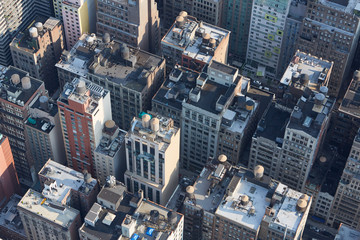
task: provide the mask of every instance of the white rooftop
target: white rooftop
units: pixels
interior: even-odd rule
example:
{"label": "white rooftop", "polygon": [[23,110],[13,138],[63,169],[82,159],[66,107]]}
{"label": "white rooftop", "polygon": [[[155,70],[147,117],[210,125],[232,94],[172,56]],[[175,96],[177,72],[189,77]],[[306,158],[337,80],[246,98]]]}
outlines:
{"label": "white rooftop", "polygon": [[325,73],[321,74],[324,68],[330,69],[333,63],[326,60],[323,60],[305,53],[298,51],[294,57],[299,57],[299,62],[295,63],[291,61],[281,79],[280,82],[285,85],[290,85],[292,77],[297,71],[300,74],[306,74],[309,76],[309,80],[308,87],[313,90],[317,90],[319,82],[319,78],[326,78],[327,75]]}
{"label": "white rooftop", "polygon": [[338,234],[336,235],[334,240],[348,240],[350,239],[355,240],[360,239],[360,231],[354,229],[349,227],[349,226],[342,224],[341,224],[338,231]]}
{"label": "white rooftop", "polygon": [[[268,189],[246,181],[243,177],[237,185],[232,196],[228,196],[225,200],[225,204],[221,204],[217,209],[216,214],[225,218],[229,219],[249,228],[257,231],[259,228],[263,217],[265,213],[266,208],[269,204],[265,199]],[[238,207],[234,208],[234,204],[235,204],[240,200],[238,199],[245,195],[249,196],[249,203],[245,206]],[[251,209],[255,209],[255,213],[253,215],[249,214]]]}
{"label": "white rooftop", "polygon": [[45,199],[43,195],[31,189],[30,188],[19,203],[18,207],[22,208],[49,221],[57,224],[64,227],[69,227],[73,221],[79,213],[79,211],[73,208],[66,206],[62,206],[58,204],[54,204],[50,201]]}

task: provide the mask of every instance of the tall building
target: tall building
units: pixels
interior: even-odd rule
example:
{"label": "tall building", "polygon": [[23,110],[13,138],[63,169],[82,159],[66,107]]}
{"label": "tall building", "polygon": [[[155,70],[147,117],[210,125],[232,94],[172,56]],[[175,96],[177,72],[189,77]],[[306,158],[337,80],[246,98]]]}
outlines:
{"label": "tall building", "polygon": [[360,215],[360,205],[358,185],[360,181],[359,179],[360,159],[360,131],[358,131],[354,139],[353,144],[342,175],[331,207],[330,214],[327,224],[337,227],[342,223],[347,225],[357,230],[360,230],[360,225],[359,221]]}
{"label": "tall building", "polygon": [[307,5],[307,1],[303,0],[291,0],[290,6],[288,14],[286,18],[285,26],[283,34],[283,38],[281,48],[281,54],[278,68],[278,72],[277,77],[280,77],[285,71],[288,65],[297,49],[296,48],[296,44],[300,35],[300,31],[302,24],[302,22],[306,14]]}
{"label": "tall building", "polygon": [[60,114],[61,127],[66,151],[67,165],[77,171],[88,170],[94,177],[96,173],[94,161],[94,152],[96,148],[100,143],[102,136],[102,130],[106,121],[111,119],[110,93],[102,87],[90,82],[83,78],[75,78],[72,82],[65,85],[63,91],[60,95],[57,102]]}
{"label": "tall building", "polygon": [[20,202],[22,197],[16,194],[13,194],[5,206],[1,209],[0,216],[0,238],[7,240],[7,239],[16,240],[27,240],[26,236],[17,208],[18,203]]}
{"label": "tall building", "polygon": [[14,66],[28,72],[32,76],[45,82],[46,88],[50,91],[55,91],[58,87],[57,75],[55,65],[58,61],[64,49],[64,45],[63,28],[60,20],[51,17],[49,18],[37,18],[25,31],[20,33],[14,38],[10,44],[10,48]]}
{"label": "tall building", "polygon": [[[249,168],[254,169],[256,165],[260,164],[264,166],[266,174],[296,190],[303,191],[312,166],[318,153],[322,146],[329,125],[330,113],[334,104],[334,99],[327,96],[325,92],[318,93],[309,91],[305,92],[296,105],[293,110],[280,106],[277,107],[283,109],[284,114],[280,126],[274,127],[275,121],[271,118],[265,118],[271,114],[275,114],[276,108],[271,111],[274,113],[268,112],[264,119],[259,123],[257,131],[253,136],[249,164]],[[289,119],[284,112],[291,112]],[[270,137],[261,138],[263,134]],[[280,117],[277,113],[274,117]]]}
{"label": "tall building", "polygon": [[95,150],[94,154],[96,173],[97,178],[101,185],[104,185],[108,176],[114,176],[118,181],[124,182],[124,174],[126,170],[126,164],[125,141],[125,136],[127,132],[118,128],[113,120],[109,120],[105,122],[104,127],[102,133],[102,138],[99,145]]}
{"label": "tall building", "polygon": [[10,146],[8,138],[0,133],[0,180],[1,178],[0,185],[0,208],[10,200],[11,196],[15,194],[20,192],[20,187],[18,178]]}
{"label": "tall building", "polygon": [[314,92],[318,92],[323,91],[326,95],[329,88],[327,88],[334,64],[328,61],[306,53],[298,51],[296,51],[283,74],[280,81],[276,94],[279,100],[280,97],[282,103],[286,106],[292,108],[296,105],[298,101],[304,94],[310,90]]}
{"label": "tall building", "polygon": [[221,63],[227,63],[228,50],[230,31],[218,27],[205,22],[199,21],[194,17],[189,15],[185,12],[181,12],[174,23],[161,41],[162,52],[166,60],[166,64],[171,69],[177,64],[191,69],[200,72],[206,64],[210,64],[213,59]]}
{"label": "tall building", "polygon": [[28,143],[28,150],[31,154],[34,161],[35,172],[39,172],[46,162],[50,159],[62,164],[66,163],[65,149],[62,135],[60,119],[56,102],[53,101],[46,96],[42,96],[36,100],[30,108],[30,114],[25,123],[26,138]]}
{"label": "tall building", "polygon": [[29,152],[25,134],[25,122],[29,115],[31,105],[42,95],[47,94],[43,82],[35,78],[29,77],[29,73],[11,66],[7,68],[1,67],[1,77],[2,83],[1,87],[0,102],[2,109],[0,116],[0,131],[8,137],[10,144],[16,168],[20,183],[31,186],[37,179],[33,161]]}
{"label": "tall building", "polygon": [[360,103],[360,71],[358,70],[354,72],[353,78],[338,109],[335,110],[332,115],[332,124],[330,133],[330,137],[335,146],[338,146],[338,150],[341,151],[344,156],[347,156],[351,147],[353,140],[357,133],[357,131],[360,127],[360,113],[358,107]]}
{"label": "tall building", "polygon": [[142,119],[136,118],[133,119],[131,128],[128,132],[125,138],[127,150],[126,151],[127,170],[125,173],[125,182],[129,191],[136,192],[140,189],[143,191],[145,197],[150,200],[162,205],[166,204],[178,184],[179,171],[180,141],[180,129],[175,127],[172,119],[159,116],[152,116],[148,114],[143,114]]}
{"label": "tall building", "polygon": [[345,1],[341,2],[328,0],[322,0],[318,1],[312,0],[307,3],[307,12],[302,25],[298,42],[297,48],[312,55],[324,58],[334,62],[334,67],[329,84],[329,94],[336,97],[341,89],[343,82],[347,79],[356,50],[360,33],[360,6],[357,1]]}
{"label": "tall building", "polygon": [[184,169],[196,172],[200,172],[204,166],[209,157],[215,157],[217,154],[217,147],[219,143],[219,133],[221,126],[222,120],[229,106],[233,101],[237,94],[241,92],[241,85],[245,79],[239,75],[237,69],[214,61],[207,67],[207,71],[203,72],[196,80],[196,86],[189,91],[189,96],[188,100],[182,103],[181,126],[181,164]]}
{"label": "tall building", "polygon": [[1,45],[0,52],[0,64],[6,66],[10,65],[12,61],[9,44],[12,40],[19,32],[24,30],[33,20],[36,15],[40,15],[48,17],[51,15],[50,2],[49,0],[39,0],[35,1],[31,0],[14,0],[10,1],[3,1],[1,10],[0,14],[1,24],[0,22],[1,34],[0,41]]}
{"label": "tall building", "polygon": [[[66,38],[67,49],[70,50],[75,44],[82,35],[86,33],[95,33],[96,29],[96,0],[53,0],[54,4],[55,16],[59,18],[63,20],[65,36]],[[59,11],[61,11],[62,18],[59,17]]]}
{"label": "tall building", "polygon": [[254,0],[252,8],[251,22],[250,24],[248,44],[246,59],[249,70],[255,77],[264,78],[268,80],[273,80],[277,74],[281,55],[281,48],[285,28],[286,18],[289,11],[291,0],[284,0],[280,1],[268,0],[264,1],[260,0]]}
{"label": "tall building", "polygon": [[151,99],[165,79],[165,61],[163,58],[124,44],[116,41],[110,41],[109,35],[105,35],[103,39],[98,38],[94,35],[83,35],[70,52],[64,51],[62,58],[56,65],[58,70],[59,78],[61,86],[64,86],[66,82],[71,82],[74,77],[86,77],[95,83],[110,91],[112,112],[113,119],[121,129],[129,130],[132,118],[141,112],[145,112],[151,108]]}
{"label": "tall building", "polygon": [[97,1],[97,21],[96,25],[97,29],[97,34],[103,35],[107,32],[113,38],[126,43],[135,47],[138,47],[142,50],[154,53],[160,52],[160,20],[157,7],[157,2],[153,0],[149,0],[131,1],[133,0],[123,1],[113,0],[111,1]]}
{"label": "tall building", "polygon": [[251,21],[252,5],[253,1],[249,0],[233,0],[229,1],[224,1],[224,12],[223,16],[222,27],[231,31],[230,38],[230,51],[231,59],[239,61],[245,64],[248,44],[249,33],[249,29]]}
{"label": "tall building", "polygon": [[31,239],[38,240],[46,238],[75,240],[79,238],[78,229],[81,225],[81,220],[79,211],[66,205],[62,205],[45,198],[42,194],[30,189],[29,189],[18,204],[18,210],[26,233],[27,239]]}
{"label": "tall building", "polygon": [[184,233],[184,238],[189,240],[198,239],[263,239],[269,238],[278,240],[283,239],[301,239],[311,204],[312,198],[306,195],[296,191],[281,183],[263,175],[264,168],[258,165],[254,172],[245,168],[232,166],[226,160],[226,156],[220,155],[218,159],[210,162],[205,166],[200,175],[193,186],[188,186],[186,190],[186,195],[184,203],[185,220]]}
{"label": "tall building", "polygon": [[38,174],[41,186],[43,189],[42,194],[45,198],[62,205],[67,205],[79,210],[82,217],[86,215],[92,205],[96,201],[96,197],[99,192],[99,185],[96,179],[92,178],[90,174],[86,172],[83,174],[56,162],[49,160],[40,171]]}
{"label": "tall building", "polygon": [[141,190],[138,194],[128,193],[125,186],[116,181],[112,178],[107,186],[103,187],[97,198],[97,203],[94,204],[85,218],[85,222],[79,230],[80,239],[106,240],[117,239],[121,240],[130,239],[144,239],[153,240],[157,239],[170,240],[183,240],[183,234],[184,216],[181,214],[166,208],[143,198]]}

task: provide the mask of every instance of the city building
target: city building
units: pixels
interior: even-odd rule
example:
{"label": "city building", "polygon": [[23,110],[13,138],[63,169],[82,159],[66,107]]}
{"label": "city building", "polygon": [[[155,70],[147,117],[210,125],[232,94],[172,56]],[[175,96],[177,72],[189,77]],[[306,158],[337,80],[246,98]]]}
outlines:
{"label": "city building", "polygon": [[181,65],[176,65],[169,75],[165,82],[161,86],[152,100],[152,111],[160,115],[171,118],[173,120],[176,127],[181,127],[181,123],[182,101],[188,101],[191,89],[196,87],[196,79],[202,76],[198,73],[185,67],[179,66]]}
{"label": "city building", "polygon": [[161,20],[162,27],[167,31],[171,26],[174,21],[179,14],[179,13],[184,14],[188,14],[196,18],[200,21],[206,22],[216,26],[220,26],[222,22],[223,13],[225,5],[224,0],[217,1],[213,0],[205,2],[193,1],[186,1],[164,0],[162,6],[163,4],[163,12]]}
{"label": "city building", "polygon": [[25,132],[28,145],[28,150],[31,154],[34,161],[35,172],[39,172],[46,162],[50,159],[62,164],[66,163],[65,149],[62,134],[59,114],[58,113],[58,109],[56,102],[46,96],[42,96],[37,99],[29,109],[29,116],[25,122]]}
{"label": "city building", "polygon": [[357,133],[357,131],[360,127],[360,112],[358,106],[360,103],[360,70],[355,71],[351,82],[345,94],[339,107],[335,109],[332,115],[332,123],[331,130],[329,135],[331,139],[335,146],[338,146],[338,150],[341,151],[343,156],[348,156],[353,140]]}
{"label": "city building", "polygon": [[11,1],[3,1],[2,6],[2,10],[0,14],[0,19],[2,19],[0,26],[1,31],[0,44],[0,64],[6,66],[10,65],[12,63],[12,59],[9,45],[14,37],[21,31],[24,31],[35,17],[37,15],[45,16],[46,17],[50,17],[51,13],[50,0],[39,0],[35,1],[31,0],[13,0]]}
{"label": "city building", "polygon": [[67,165],[77,171],[81,171],[86,170],[94,176],[96,175],[93,152],[100,143],[102,136],[102,130],[104,125],[107,120],[111,120],[110,92],[102,87],[83,78],[75,78],[72,82],[65,85],[63,91],[60,95],[57,102],[60,114],[60,118],[63,138],[65,146]]}
{"label": "city building", "polygon": [[55,16],[63,21],[67,47],[68,51],[75,45],[78,40],[83,34],[96,32],[96,0],[53,0],[54,4]]}
{"label": "city building", "polygon": [[360,153],[360,131],[358,131],[354,139],[353,144],[342,175],[331,207],[330,214],[327,224],[332,226],[336,228],[342,223],[348,225],[348,226],[357,230],[360,230],[360,225],[358,220],[360,216],[360,205],[359,194],[357,188],[360,181],[359,179],[360,159],[359,155]]}
{"label": "city building", "polygon": [[234,0],[230,1],[224,1],[224,11],[222,23],[222,27],[223,27],[231,32],[230,36],[230,40],[229,59],[243,63],[245,63],[249,36],[249,29],[251,21],[252,5],[253,1],[249,0]]}
{"label": "city building", "polygon": [[189,240],[196,239],[264,239],[268,237],[272,239],[301,239],[311,204],[312,198],[306,195],[289,188],[289,187],[264,175],[264,168],[258,165],[253,172],[245,168],[232,166],[227,160],[225,155],[220,155],[218,159],[208,162],[195,182],[193,186],[188,186],[186,190],[186,195],[184,203],[185,222],[184,229],[184,238]]}
{"label": "city building", "polygon": [[160,49],[160,20],[157,7],[157,2],[153,0],[147,1],[149,0],[134,1],[130,0],[121,2],[117,0],[108,1],[100,0],[97,3],[97,20],[96,24],[97,30],[97,34],[103,35],[107,32],[113,38],[125,43],[141,49],[148,52],[158,53]]}
{"label": "city building", "polygon": [[202,21],[198,21],[196,18],[189,15],[185,12],[181,12],[172,26],[163,38],[161,42],[162,52],[166,60],[167,66],[171,69],[177,64],[191,69],[200,72],[206,64],[210,64],[213,59],[221,63],[227,63],[228,50],[230,31],[221,28]]}
{"label": "city building", "polygon": [[113,120],[109,120],[105,122],[104,127],[102,133],[102,138],[99,145],[96,149],[94,153],[94,158],[96,173],[97,178],[101,185],[105,185],[107,176],[114,176],[118,181],[124,182],[124,174],[126,170],[126,163],[125,140],[125,136],[127,132],[118,128]]}
{"label": "city building", "polygon": [[262,78],[273,81],[278,73],[278,69],[281,56],[281,46],[283,41],[286,19],[289,11],[291,0],[288,0],[279,2],[271,0],[262,1],[260,0],[253,1],[247,51],[246,59],[247,67],[254,77],[258,78]]}
{"label": "city building", "polygon": [[264,167],[264,171],[265,175],[275,179],[279,174],[282,171],[279,167],[279,161],[281,157],[282,151],[282,146],[285,130],[290,118],[291,110],[283,107],[280,105],[273,102],[266,110],[258,124],[257,129],[254,134],[252,138],[249,158],[248,167],[253,170],[257,165],[261,165]]}
{"label": "city building", "polygon": [[[239,75],[237,69],[221,63],[213,61],[207,68],[196,80],[196,86],[189,93],[189,97],[187,101],[182,103],[181,124],[181,164],[183,169],[195,172],[200,172],[204,166],[209,157],[215,157],[217,154],[217,147],[219,143],[219,132],[221,127],[221,123],[226,111],[233,101],[236,96],[241,93],[243,84],[247,79]],[[253,107],[255,103],[251,103]]]}
{"label": "city building", "polygon": [[334,240],[338,240],[355,239],[360,238],[360,231],[354,229],[342,223],[341,223],[339,228],[338,231],[337,235],[336,235]]}
{"label": "city building", "polygon": [[286,18],[285,26],[283,34],[283,38],[281,48],[281,54],[278,68],[278,72],[277,77],[281,77],[281,74],[283,74],[288,66],[288,65],[297,49],[296,48],[296,44],[298,40],[303,20],[306,14],[307,5],[307,1],[303,0],[291,0],[290,6],[288,14]]}
{"label": "city building", "polygon": [[26,233],[27,239],[33,239],[35,240],[48,238],[53,239],[65,239],[74,240],[79,239],[78,229],[81,225],[81,220],[79,211],[66,205],[62,205],[45,198],[42,194],[30,189],[29,189],[18,204],[17,208]]}
{"label": "city building", "polygon": [[0,185],[0,209],[8,202],[13,195],[20,192],[20,187],[15,165],[8,138],[0,133],[0,180],[1,178]]}
{"label": "city building", "polygon": [[332,71],[333,67],[333,62],[330,62],[303,52],[297,51],[291,60],[288,66],[280,80],[280,84],[276,95],[282,99],[283,104],[291,108],[296,105],[297,102],[305,92],[307,88],[314,92],[318,92],[323,91],[326,95],[328,90],[327,87]]}
{"label": "city building", "polygon": [[90,174],[86,172],[83,174],[56,162],[49,160],[38,173],[39,178],[42,189],[42,195],[48,199],[59,204],[70,206],[80,211],[81,216],[84,217],[96,200],[96,197],[99,191],[99,185],[96,179],[92,178]]}
{"label": "city building", "polygon": [[14,38],[10,44],[10,48],[14,66],[28,72],[33,77],[41,80],[45,82],[46,89],[52,92],[56,90],[58,87],[57,75],[55,65],[58,61],[64,49],[64,45],[63,28],[60,20],[51,17],[49,18],[37,18],[25,31],[20,33]]}
{"label": "city building", "polygon": [[159,115],[155,116],[144,113],[141,119],[134,117],[131,128],[125,137],[126,147],[126,153],[127,169],[125,173],[125,182],[129,191],[136,192],[141,189],[145,197],[150,200],[162,205],[166,204],[178,184],[179,173],[180,139],[180,129],[174,126],[173,120]]}
{"label": "city building", "polygon": [[109,181],[107,186],[104,186],[98,196],[97,203],[94,204],[85,218],[85,222],[79,230],[80,239],[106,240],[117,239],[121,240],[130,239],[144,239],[153,240],[157,239],[172,240],[183,240],[183,234],[184,216],[181,214],[154,203],[143,198],[141,190],[138,194],[134,194],[127,192],[125,186],[118,182],[113,177],[108,179]]}
{"label": "city building", "polygon": [[20,201],[22,197],[16,194],[14,194],[9,200],[5,206],[1,209],[0,214],[0,238],[7,240],[7,239],[16,240],[27,240],[26,236],[17,208],[17,206]]}
{"label": "city building", "polygon": [[1,76],[0,79],[2,82],[1,87],[0,102],[2,109],[0,116],[0,132],[8,137],[12,151],[16,169],[20,183],[30,186],[37,180],[36,173],[31,155],[28,149],[25,133],[25,122],[29,116],[30,108],[33,102],[41,96],[47,94],[43,82],[35,78],[29,77],[28,73],[14,67],[10,66],[8,68],[0,67]]}
{"label": "city building", "polygon": [[312,55],[326,59],[334,62],[334,68],[329,83],[329,94],[336,97],[341,89],[343,82],[347,80],[358,42],[360,33],[360,6],[357,1],[348,1],[340,2],[328,0],[322,0],[318,1],[312,0],[307,2],[307,11],[300,32],[300,36],[298,40],[297,48]]}
{"label": "city building", "polygon": [[141,112],[145,112],[151,108],[151,99],[165,79],[165,60],[161,57],[149,53],[123,44],[115,41],[110,41],[109,35],[104,35],[102,40],[94,35],[83,35],[70,52],[64,51],[62,58],[56,65],[58,70],[60,85],[64,86],[66,82],[71,82],[74,77],[87,77],[93,82],[109,90],[111,95],[112,118],[121,129],[129,130],[132,118]]}

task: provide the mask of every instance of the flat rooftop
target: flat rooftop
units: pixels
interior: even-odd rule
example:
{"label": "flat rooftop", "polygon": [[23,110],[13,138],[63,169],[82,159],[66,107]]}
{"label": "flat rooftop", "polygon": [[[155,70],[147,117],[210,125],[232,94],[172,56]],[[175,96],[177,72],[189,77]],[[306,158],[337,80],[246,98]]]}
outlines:
{"label": "flat rooftop", "polygon": [[3,207],[0,213],[0,226],[1,226],[20,235],[21,235],[25,238],[26,238],[26,234],[24,229],[22,223],[21,219],[18,213],[17,206],[21,199],[21,196],[14,194],[10,199],[7,204]]}
{"label": "flat rooftop", "polygon": [[[359,81],[360,83],[360,77],[359,79],[354,77],[351,82],[339,108],[339,111],[344,112],[347,114],[352,115],[359,118],[360,116],[360,86]],[[354,72],[360,75],[360,71],[359,71]]]}
{"label": "flat rooftop", "polygon": [[336,235],[334,240],[341,240],[356,239],[360,239],[360,231],[354,229],[344,224],[341,224],[338,230],[338,231],[337,235]]}
{"label": "flat rooftop", "polygon": [[354,10],[354,9],[358,9],[360,6],[359,7],[359,2],[356,0],[330,0],[332,1],[326,0],[320,0],[319,2],[324,5],[328,7],[332,8],[339,11],[343,11],[343,12],[352,14]]}
{"label": "flat rooftop", "polygon": [[71,224],[79,214],[79,211],[73,208],[55,203],[50,200],[45,199],[45,198],[42,194],[35,191],[30,188],[18,204],[18,208],[21,208],[31,213],[49,221],[66,228],[70,226]]}
{"label": "flat rooftop", "polygon": [[[230,31],[221,28],[207,23],[199,21],[195,18],[191,16],[187,16],[184,20],[182,26],[181,26],[176,23],[172,26],[162,40],[162,44],[179,49],[184,53],[182,54],[189,57],[209,64],[213,56],[208,52],[214,52],[219,44],[230,34]],[[214,46],[210,44],[212,38],[214,42]],[[206,35],[207,40],[203,40]]]}
{"label": "flat rooftop", "polygon": [[[303,88],[308,87],[314,91],[319,91],[319,87],[322,86],[330,73],[329,71],[332,67],[333,63],[325,60],[320,59],[314,56],[298,51],[294,56],[292,60],[288,66],[280,81],[280,83],[288,86],[292,86],[301,89],[305,89]],[[306,75],[310,81],[302,81],[301,75]],[[295,76],[298,75],[298,77]]]}
{"label": "flat rooftop", "polygon": [[[29,116],[25,123],[32,128],[34,128],[45,133],[50,133],[55,126],[54,123],[53,119],[50,119],[46,117],[39,117]],[[38,98],[32,106],[31,108],[40,110],[41,111],[48,113],[51,118],[53,118],[57,115],[58,111],[57,103],[53,102],[48,104],[48,108],[47,109],[43,109],[40,103],[40,98]]]}
{"label": "flat rooftop", "polygon": [[46,198],[51,199],[55,201],[61,202],[73,188],[74,191],[85,192],[86,188],[88,188],[89,192],[96,186],[97,180],[92,178],[90,182],[88,183],[85,182],[83,174],[63,165],[52,160],[48,160],[48,161],[40,171],[39,175],[50,179],[56,182],[56,186],[52,185],[51,189],[45,187],[42,193]]}
{"label": "flat rooftop", "polygon": [[59,68],[75,74],[79,76],[86,77],[87,74],[91,74],[108,80],[114,83],[125,86],[131,89],[141,92],[147,85],[147,80],[150,74],[151,74],[164,63],[164,59],[163,58],[116,41],[112,41],[108,43],[104,43],[101,38],[96,37],[96,35],[91,35],[84,34],[69,52],[65,50],[61,59],[55,66]]}
{"label": "flat rooftop", "polygon": [[[0,66],[0,75],[1,87],[0,85],[1,90],[0,97],[5,100],[19,106],[23,106],[27,104],[36,91],[44,84],[44,82],[35,78],[28,76],[30,75],[26,72],[12,66],[5,68]],[[21,82],[15,85],[11,82],[11,77],[14,73],[20,76],[20,80],[24,77],[30,77],[30,88],[25,90],[22,87]]]}
{"label": "flat rooftop", "polygon": [[110,136],[108,134],[104,133],[99,145],[96,149],[95,152],[101,154],[106,155],[110,157],[114,157],[117,152],[118,152],[125,140],[125,136],[127,132],[117,127],[115,131],[114,135]]}
{"label": "flat rooftop", "polygon": [[277,107],[275,103],[272,103],[269,108],[264,114],[258,125],[257,129],[254,135],[254,137],[263,137],[272,141],[274,141],[281,145],[282,145],[282,139],[284,138],[284,134],[286,129],[286,125],[287,125],[290,118],[290,112],[289,112],[278,107]]}
{"label": "flat rooftop", "polygon": [[189,69],[178,66],[172,70],[169,76],[160,88],[152,100],[157,103],[162,104],[177,110],[177,111],[181,111],[182,107],[182,103],[183,101],[187,102],[189,99],[189,94],[191,90],[196,87],[196,80],[199,75],[198,73]]}

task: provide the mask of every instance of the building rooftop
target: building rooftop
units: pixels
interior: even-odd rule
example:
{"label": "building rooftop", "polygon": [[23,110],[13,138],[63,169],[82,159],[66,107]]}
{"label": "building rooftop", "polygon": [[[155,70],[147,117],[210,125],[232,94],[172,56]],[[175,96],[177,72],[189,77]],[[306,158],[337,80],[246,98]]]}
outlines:
{"label": "building rooftop", "polygon": [[75,78],[71,83],[67,83],[64,87],[63,91],[58,99],[58,101],[62,102],[69,105],[69,100],[85,105],[86,111],[87,113],[92,114],[96,113],[95,110],[97,109],[99,100],[105,97],[110,92],[97,84],[92,83],[84,78],[80,78]]}
{"label": "building rooftop", "polygon": [[[37,117],[36,113],[32,114],[31,114],[25,122],[27,125],[38,130],[42,131],[46,133],[50,133],[55,126],[55,123],[53,119],[50,119],[46,117]],[[38,98],[35,102],[31,107],[32,109],[36,109],[40,111],[48,113],[50,117],[54,118],[57,114],[58,112],[58,108],[56,103],[51,101],[52,102],[49,102],[49,98],[45,96],[41,96],[43,97]]]}
{"label": "building rooftop", "polygon": [[355,71],[354,76],[351,82],[339,108],[339,111],[343,112],[347,114],[352,115],[358,118],[360,117],[360,107],[359,109],[360,103],[360,71],[358,70],[359,71]]}
{"label": "building rooftop", "polygon": [[65,228],[68,228],[79,214],[79,211],[75,209],[68,206],[59,204],[51,201],[41,194],[31,189],[29,189],[18,204],[18,208],[21,208],[36,215]]}
{"label": "building rooftop", "polygon": [[338,231],[337,235],[336,235],[334,240],[341,240],[356,239],[360,239],[360,231],[354,229],[344,224],[341,224],[338,230]]}
{"label": "building rooftop", "polygon": [[356,0],[320,0],[319,2],[324,5],[330,8],[332,8],[339,11],[344,11],[342,12],[353,14],[354,12],[354,10],[358,10],[360,9],[360,5],[358,1]]}
{"label": "building rooftop", "polygon": [[163,58],[116,41],[110,41],[107,39],[104,43],[103,39],[99,38],[94,34],[90,35],[84,34],[70,51],[64,51],[60,60],[55,66],[59,68],[73,73],[79,76],[86,77],[87,73],[103,78],[105,78],[114,83],[125,86],[131,89],[141,92],[148,85],[148,77],[164,62]]}
{"label": "building rooftop", "polygon": [[303,96],[299,99],[297,104],[291,114],[290,120],[287,127],[293,129],[300,130],[310,135],[315,138],[317,138],[322,129],[323,125],[327,120],[334,105],[335,99],[329,97],[322,93],[311,93],[305,91]]}
{"label": "building rooftop", "polygon": [[43,81],[30,77],[28,73],[12,66],[7,67],[0,66],[0,82],[1,82],[0,86],[1,90],[0,95],[1,98],[16,105],[21,106],[27,105],[29,101],[37,90],[44,84]]}
{"label": "building rooftop", "polygon": [[145,118],[149,120],[146,120],[134,117],[132,122],[130,131],[127,133],[130,134],[135,135],[141,138],[144,138],[150,141],[155,142],[159,145],[159,150],[163,152],[167,149],[173,138],[179,130],[179,128],[175,127],[172,119],[160,116],[153,116],[149,114],[143,114],[148,116],[146,117],[142,116],[142,118]]}
{"label": "building rooftop", "polygon": [[[32,53],[36,53],[39,49],[39,44],[37,38],[35,38],[30,35],[30,31],[34,31],[34,28],[36,28],[36,33],[40,38],[41,39],[45,32],[51,30],[57,25],[61,24],[61,21],[57,19],[52,17],[48,18],[44,17],[45,16],[38,15],[35,20],[31,23],[26,30],[20,33],[14,38],[10,44],[10,46],[15,47],[27,52]],[[38,24],[41,23],[42,25]],[[32,29],[30,28],[35,27]],[[38,27],[35,26],[40,26]]]}
{"label": "building rooftop", "polygon": [[263,137],[272,141],[274,141],[281,146],[283,140],[286,127],[290,118],[290,112],[288,109],[284,108],[273,102],[269,107],[262,117],[257,127],[254,137]]}
{"label": "building rooftop", "polygon": [[189,57],[209,64],[211,60],[217,47],[222,41],[225,38],[230,34],[230,31],[221,28],[198,20],[194,17],[190,16],[182,17],[183,16],[178,16],[177,20],[169,30],[163,38],[161,44],[173,47],[182,51],[184,55]]}
{"label": "building rooftop", "polygon": [[14,194],[10,199],[7,204],[3,207],[0,213],[0,226],[1,226],[15,232],[24,237],[24,239],[26,238],[26,234],[22,224],[22,222],[18,213],[17,206],[21,199],[20,195]]}
{"label": "building rooftop", "polygon": [[182,106],[183,101],[187,102],[189,99],[189,94],[191,90],[196,87],[196,80],[199,76],[199,73],[183,67],[177,65],[172,71],[169,76],[153,98],[153,101],[160,103],[165,104],[181,112]]}
{"label": "building rooftop", "polygon": [[297,51],[286,70],[281,79],[279,83],[289,86],[303,90],[306,87],[310,88],[313,91],[319,92],[319,88],[322,86],[328,86],[326,81],[329,77],[333,64],[333,62],[326,61],[302,52]]}
{"label": "building rooftop", "polygon": [[[114,157],[118,150],[121,148],[122,144],[125,140],[125,136],[127,132],[123,130],[118,128],[115,124],[113,126],[107,127],[105,122],[105,126],[103,130],[103,136],[98,147],[96,148],[95,152],[101,154],[106,155],[112,157]],[[113,123],[113,121],[110,122]]]}
{"label": "building rooftop", "polygon": [[48,161],[39,172],[39,175],[44,177],[48,179],[45,183],[42,193],[45,197],[54,201],[61,202],[66,198],[68,194],[71,190],[80,192],[85,193],[91,192],[96,185],[98,181],[87,174],[83,174],[54,161],[48,159]]}

